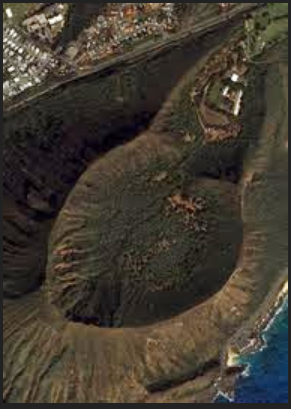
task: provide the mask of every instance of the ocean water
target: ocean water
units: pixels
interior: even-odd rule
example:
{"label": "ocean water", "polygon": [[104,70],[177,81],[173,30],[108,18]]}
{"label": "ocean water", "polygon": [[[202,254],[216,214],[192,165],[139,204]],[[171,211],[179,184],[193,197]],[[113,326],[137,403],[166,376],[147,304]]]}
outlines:
{"label": "ocean water", "polygon": [[[288,298],[286,298],[282,308],[267,330],[263,334],[266,341],[267,345],[264,349],[251,355],[245,357],[241,359],[242,363],[250,365],[245,375],[241,377],[238,381],[234,403],[288,403]],[[231,403],[220,397],[216,403]]]}

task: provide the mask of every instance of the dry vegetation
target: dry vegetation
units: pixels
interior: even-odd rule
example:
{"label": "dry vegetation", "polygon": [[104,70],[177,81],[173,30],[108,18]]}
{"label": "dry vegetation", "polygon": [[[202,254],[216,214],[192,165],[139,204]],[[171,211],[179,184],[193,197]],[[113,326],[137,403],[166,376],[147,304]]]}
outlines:
{"label": "dry vegetation", "polygon": [[[220,141],[214,144],[205,144],[190,96],[195,78],[195,68],[177,87],[150,129],[141,133],[135,140],[114,149],[88,166],[99,147],[77,145],[85,131],[91,134],[91,142],[100,122],[89,123],[85,120],[95,113],[96,107],[92,101],[88,105],[88,112],[79,112],[87,128],[75,130],[78,138],[64,137],[64,129],[71,130],[61,117],[54,124],[54,137],[60,142],[54,150],[51,139],[42,140],[42,136],[22,142],[21,149],[7,136],[22,137],[32,135],[37,127],[33,118],[26,126],[24,134],[20,135],[15,122],[4,140],[6,144],[3,157],[7,166],[4,173],[5,213],[3,240],[4,263],[3,342],[3,401],[9,403],[121,403],[163,401],[199,401],[211,399],[223,349],[236,330],[260,308],[287,262],[287,154],[283,147],[286,141],[286,102],[282,78],[287,72],[282,55],[275,51],[269,67],[255,68],[247,97],[243,133],[234,141]],[[47,241],[40,235],[40,227],[52,221],[54,225],[49,248],[45,282],[40,286],[39,275],[40,261],[27,254],[37,245],[36,237],[44,247]],[[39,199],[27,204],[27,193],[33,189],[49,207],[39,210]],[[26,184],[19,183],[17,169],[8,169],[9,157],[24,171]],[[87,168],[64,204],[64,189],[71,188],[80,172]],[[33,158],[40,168],[37,180],[28,163]],[[90,87],[89,83],[84,89],[75,91],[82,101]],[[42,166],[42,157],[51,158],[51,169]],[[123,112],[116,101],[117,121],[123,119]],[[102,139],[112,124],[108,122],[102,129]],[[48,137],[47,118],[40,117]],[[126,105],[131,108],[135,103],[129,95]],[[57,173],[57,166],[62,163],[66,171]],[[79,115],[76,108],[71,113],[72,118]],[[70,101],[69,95],[64,89],[65,101]],[[99,109],[110,117],[105,106]],[[43,149],[36,150],[39,140]],[[262,94],[266,99],[262,107]],[[116,84],[113,76],[110,83]]]}

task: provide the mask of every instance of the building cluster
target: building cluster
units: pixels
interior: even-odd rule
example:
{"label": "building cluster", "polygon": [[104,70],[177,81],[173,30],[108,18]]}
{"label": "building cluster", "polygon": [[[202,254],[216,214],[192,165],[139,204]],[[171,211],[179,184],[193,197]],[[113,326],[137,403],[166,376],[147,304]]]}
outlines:
{"label": "building cluster", "polygon": [[56,68],[58,63],[57,61],[50,52],[41,50],[39,47],[27,38],[19,31],[6,22],[4,20],[3,27],[3,103],[28,89],[42,83],[50,71]]}
{"label": "building cluster", "polygon": [[[231,85],[227,85],[223,88],[222,92],[222,96],[225,100],[225,102],[224,106],[229,108],[229,110],[234,116],[238,117],[241,111],[244,92],[243,86],[241,83],[241,86],[237,87],[232,87]],[[240,76],[235,72],[233,72],[231,76],[231,82],[234,84],[239,84],[240,78]]]}
{"label": "building cluster", "polygon": [[96,62],[129,49],[137,43],[147,39],[164,35],[176,29],[178,19],[175,16],[174,7],[175,3],[108,3],[103,12],[93,20],[90,27],[82,32],[77,41],[69,45],[66,54],[69,58],[81,67],[89,66]]}
{"label": "building cluster", "polygon": [[50,44],[53,44],[55,40],[62,30],[65,24],[66,15],[68,11],[68,3],[42,3],[44,6],[36,10],[35,10],[34,14],[25,19],[22,24],[25,29],[29,34]]}
{"label": "building cluster", "polygon": [[235,39],[229,46],[224,48],[214,55],[213,55],[197,78],[195,89],[191,93],[191,98],[197,107],[198,116],[207,141],[219,141],[238,136],[241,130],[241,125],[237,119],[238,119],[242,111],[245,89],[247,84],[246,75],[248,71],[248,66],[239,40]]}
{"label": "building cluster", "polygon": [[21,26],[14,24],[14,17],[12,8],[7,8],[4,10],[3,33],[3,102],[8,101],[25,91],[38,85],[42,84],[49,74],[54,73],[54,75],[61,76],[71,73],[74,68],[63,58],[55,55],[50,44],[53,43],[63,26],[65,21],[65,16],[68,11],[68,4],[52,3],[37,3],[30,8]]}
{"label": "building cluster", "polygon": [[26,15],[21,26],[15,26],[12,8],[6,8],[4,12],[3,33],[3,102],[7,101],[25,91],[43,82],[51,72],[57,75],[64,75],[76,68],[85,68],[112,55],[122,53],[139,42],[152,38],[168,34],[177,27],[178,19],[175,14],[175,3],[105,3],[104,11],[93,19],[89,28],[82,32],[76,42],[70,44],[62,58],[55,56],[50,45],[52,45],[64,26],[70,3],[37,3]]}
{"label": "building cluster", "polygon": [[232,49],[231,63],[228,69],[222,79],[222,84],[224,84],[221,90],[221,99],[219,100],[220,108],[235,117],[239,117],[241,113],[243,101],[245,90],[247,83],[246,79],[246,75],[248,71],[248,64],[247,66],[241,47],[236,51]]}

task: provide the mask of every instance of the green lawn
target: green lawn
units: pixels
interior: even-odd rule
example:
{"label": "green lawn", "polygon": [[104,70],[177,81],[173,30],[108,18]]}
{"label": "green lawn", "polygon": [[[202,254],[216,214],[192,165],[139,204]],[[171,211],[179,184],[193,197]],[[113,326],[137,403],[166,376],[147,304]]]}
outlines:
{"label": "green lawn", "polygon": [[268,43],[271,43],[277,40],[280,40],[286,37],[288,33],[288,18],[284,18],[279,20],[278,20],[271,23],[264,32],[263,35],[264,40]]}
{"label": "green lawn", "polygon": [[35,5],[35,3],[3,3],[3,14],[6,8],[11,8],[12,11],[14,16],[13,15],[14,22],[18,23],[20,24],[23,20],[25,16],[25,13],[29,10],[32,5]]}
{"label": "green lawn", "polygon": [[261,54],[263,50],[286,38],[288,35],[288,3],[268,3],[267,6],[253,13],[253,22],[254,28],[246,33],[248,38],[247,42],[248,52],[249,56],[254,57]]}
{"label": "green lawn", "polygon": [[288,3],[268,3],[268,9],[271,16],[271,18],[278,18],[288,16]]}
{"label": "green lawn", "polygon": [[211,84],[208,94],[208,101],[212,103],[212,104],[219,105],[219,103],[221,100],[221,94],[223,86],[221,82],[221,81],[218,80]]}

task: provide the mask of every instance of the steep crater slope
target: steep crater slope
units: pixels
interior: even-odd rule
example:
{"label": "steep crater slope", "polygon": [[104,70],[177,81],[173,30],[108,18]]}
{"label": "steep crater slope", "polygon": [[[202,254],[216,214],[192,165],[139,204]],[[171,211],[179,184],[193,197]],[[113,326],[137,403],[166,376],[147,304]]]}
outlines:
{"label": "steep crater slope", "polygon": [[[66,197],[80,176],[92,161],[114,147],[135,137],[144,129],[148,127],[153,117],[160,108],[170,91],[182,75],[204,54],[221,40],[215,32],[193,42],[189,40],[157,54],[150,54],[145,58],[134,62],[128,61],[108,69],[99,74],[94,74],[63,86],[29,103],[22,110],[4,112],[3,185],[4,211],[3,215],[4,285],[4,295],[15,296],[35,289],[43,279],[46,260],[46,250],[48,232]],[[220,35],[230,32],[227,27]]]}

